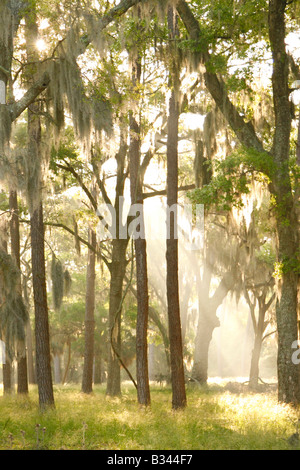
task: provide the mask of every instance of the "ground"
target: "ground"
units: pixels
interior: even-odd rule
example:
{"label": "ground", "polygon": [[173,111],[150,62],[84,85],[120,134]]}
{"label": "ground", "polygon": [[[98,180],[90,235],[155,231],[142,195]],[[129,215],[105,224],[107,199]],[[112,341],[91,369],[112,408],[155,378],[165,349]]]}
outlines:
{"label": "ground", "polygon": [[207,387],[187,386],[188,407],[181,411],[173,411],[171,407],[171,390],[165,385],[151,385],[151,407],[147,409],[142,408],[137,404],[135,389],[128,383],[122,384],[123,396],[118,398],[108,398],[105,394],[105,386],[95,386],[92,395],[81,394],[80,385],[55,386],[55,409],[40,413],[38,409],[37,389],[32,386],[28,397],[12,396],[0,396],[0,449],[13,449],[20,450],[43,449],[56,450],[60,449],[135,450],[212,450],[216,449],[239,450],[269,450],[298,448],[298,441],[289,441],[290,436],[295,433],[299,410],[284,404],[279,404],[274,386],[267,387],[265,391],[257,393],[249,392],[246,385],[238,381],[210,383]]}

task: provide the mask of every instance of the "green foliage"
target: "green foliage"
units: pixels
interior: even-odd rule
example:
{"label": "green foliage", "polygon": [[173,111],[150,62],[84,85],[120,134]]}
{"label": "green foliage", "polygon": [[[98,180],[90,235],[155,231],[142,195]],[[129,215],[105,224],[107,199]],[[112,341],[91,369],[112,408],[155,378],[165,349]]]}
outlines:
{"label": "green foliage", "polygon": [[0,191],[0,210],[3,211],[7,211],[9,208],[9,202],[7,196],[7,195],[4,191]]}
{"label": "green foliage", "polygon": [[229,211],[233,206],[238,207],[242,207],[241,194],[249,194],[251,181],[254,174],[261,174],[266,177],[270,177],[274,173],[275,165],[271,155],[266,152],[259,152],[254,149],[247,149],[241,148],[224,159],[214,161],[215,173],[210,183],[202,188],[189,192],[188,196],[193,203],[203,204],[208,208],[215,205],[219,210]]}
{"label": "green foliage", "polygon": [[274,271],[273,276],[277,279],[281,279],[284,273],[285,274],[286,274],[290,272],[300,275],[300,251],[299,251],[297,252],[296,252],[294,257],[284,257],[282,261],[275,262],[274,267]]}

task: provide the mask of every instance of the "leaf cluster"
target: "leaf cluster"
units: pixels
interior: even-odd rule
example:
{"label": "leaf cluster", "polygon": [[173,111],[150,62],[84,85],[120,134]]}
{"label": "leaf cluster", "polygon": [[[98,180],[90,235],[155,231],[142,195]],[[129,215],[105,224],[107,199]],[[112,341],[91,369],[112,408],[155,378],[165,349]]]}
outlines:
{"label": "leaf cluster", "polygon": [[207,207],[216,206],[218,210],[223,210],[228,211],[233,207],[242,207],[241,195],[250,193],[250,185],[254,174],[261,174],[265,176],[271,176],[275,169],[274,162],[271,155],[265,152],[259,152],[254,149],[246,149],[242,147],[222,160],[215,160],[214,165],[215,173],[210,183],[202,187],[188,193],[190,200],[194,203],[203,204]]}

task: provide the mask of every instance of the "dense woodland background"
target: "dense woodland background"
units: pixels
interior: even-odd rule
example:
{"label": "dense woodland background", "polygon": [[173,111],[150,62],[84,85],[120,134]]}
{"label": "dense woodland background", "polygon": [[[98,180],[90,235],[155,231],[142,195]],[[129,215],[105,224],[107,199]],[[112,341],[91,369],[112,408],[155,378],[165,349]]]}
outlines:
{"label": "dense woodland background", "polygon": [[[124,379],[135,385],[139,404],[151,405],[151,382],[172,384],[172,408],[186,407],[186,384],[204,385],[212,377],[245,377],[252,391],[264,386],[266,381],[278,383],[278,400],[287,403],[298,403],[300,395],[300,366],[292,359],[299,335],[299,213],[300,122],[299,118],[300,60],[299,2],[281,0],[226,0],[210,1],[98,0],[0,0],[0,336],[6,347],[6,362],[3,366],[3,392],[9,394],[17,383],[18,394],[28,394],[28,383],[38,384],[40,407],[55,405],[53,384],[77,382],[85,393],[92,392],[94,384],[106,382],[106,395],[120,396]],[[134,224],[134,216],[127,211],[131,203],[142,204],[136,228],[147,237],[132,239],[129,233],[119,238],[119,219]],[[204,225],[188,234],[183,205],[204,207]],[[165,235],[166,207],[178,203],[179,237]],[[109,221],[109,207],[116,213],[117,233],[113,237],[103,225]],[[203,236],[201,244],[192,247],[192,236]]]}

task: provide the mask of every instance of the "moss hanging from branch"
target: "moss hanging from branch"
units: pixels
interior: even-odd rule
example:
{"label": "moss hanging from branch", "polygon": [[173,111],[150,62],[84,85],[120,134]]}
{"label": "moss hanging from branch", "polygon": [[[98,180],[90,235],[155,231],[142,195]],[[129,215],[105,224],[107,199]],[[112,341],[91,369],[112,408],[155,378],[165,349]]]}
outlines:
{"label": "moss hanging from branch", "polygon": [[17,343],[25,341],[25,327],[28,320],[28,312],[18,288],[18,281],[20,273],[13,261],[12,257],[3,250],[0,250],[0,278],[1,282],[0,299],[0,337],[3,338],[6,344],[6,351],[12,361],[13,359]]}
{"label": "moss hanging from branch", "polygon": [[67,46],[65,49],[62,43],[59,48],[59,60],[53,62],[50,73],[51,77],[50,85],[48,91],[53,103],[54,118],[58,128],[62,128],[64,120],[64,109],[68,109],[72,116],[76,135],[84,142],[89,142],[91,132],[93,129],[97,132],[104,130],[107,134],[111,134],[112,130],[112,114],[111,107],[107,99],[97,91],[88,96],[85,89],[82,79],[80,69],[76,61],[76,56],[72,54],[72,48]]}
{"label": "moss hanging from branch", "polygon": [[77,222],[75,218],[73,218],[74,233],[75,239],[75,248],[78,256],[82,255],[81,254],[81,247],[80,243],[78,230],[78,226]]}
{"label": "moss hanging from branch", "polygon": [[52,291],[53,304],[55,309],[55,310],[59,310],[61,306],[64,294],[64,272],[62,264],[53,254],[51,268]]}
{"label": "moss hanging from branch", "polygon": [[11,133],[11,127],[12,123],[11,118],[8,107],[7,106],[3,104],[4,105],[0,105],[0,152],[3,153],[9,142]]}

